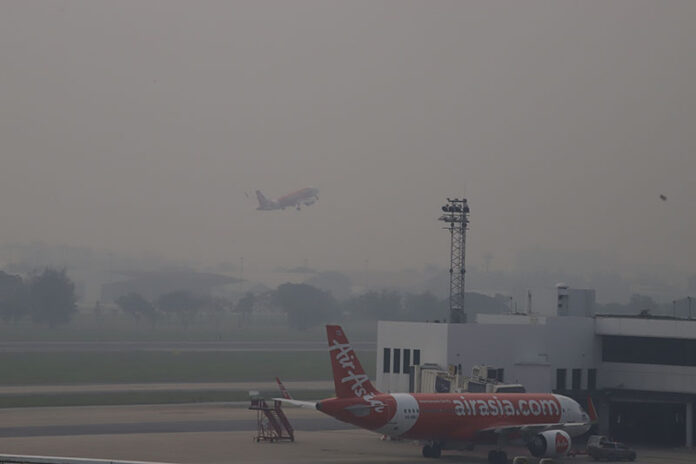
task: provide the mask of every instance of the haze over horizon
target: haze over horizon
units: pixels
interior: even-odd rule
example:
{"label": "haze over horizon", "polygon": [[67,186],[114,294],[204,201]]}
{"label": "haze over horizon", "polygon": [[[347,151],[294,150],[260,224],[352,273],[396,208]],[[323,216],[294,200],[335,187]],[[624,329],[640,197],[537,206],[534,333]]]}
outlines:
{"label": "haze over horizon", "polygon": [[[66,0],[62,2],[3,1],[0,18],[0,138],[3,142],[0,180],[1,244],[38,241],[134,254],[148,253],[207,265],[244,259],[247,265],[270,268],[308,264],[325,269],[402,269],[447,264],[449,238],[436,219],[447,196],[467,196],[471,207],[471,229],[467,239],[467,265],[481,266],[490,252],[492,268],[503,269],[557,254],[583,257],[583,265],[620,273],[696,274],[696,117],[695,2],[618,1],[597,3],[573,2],[256,1],[220,2],[146,1],[95,2]],[[255,189],[274,198],[305,186],[319,187],[319,202],[300,211],[256,211]]]}

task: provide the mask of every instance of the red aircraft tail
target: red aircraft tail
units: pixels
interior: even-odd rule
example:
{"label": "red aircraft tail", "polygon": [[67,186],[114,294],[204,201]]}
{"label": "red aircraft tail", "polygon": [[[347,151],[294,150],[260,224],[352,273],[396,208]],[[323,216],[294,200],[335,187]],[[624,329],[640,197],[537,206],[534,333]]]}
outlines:
{"label": "red aircraft tail", "polygon": [[598,416],[595,408],[593,402],[592,398],[588,396],[588,414],[591,422],[593,423],[597,423],[598,421]]}
{"label": "red aircraft tail", "polygon": [[277,376],[276,381],[278,385],[281,392],[283,398],[290,400],[292,399],[292,397],[284,385]]}
{"label": "red aircraft tail", "polygon": [[274,202],[268,199],[262,194],[260,190],[256,190],[257,200],[258,198],[259,205],[258,209],[263,210],[273,209],[276,206]]}
{"label": "red aircraft tail", "polygon": [[372,384],[363,369],[342,328],[336,325],[327,325],[327,334],[330,354],[332,365],[336,395],[337,398],[345,398],[364,397],[368,395],[375,395],[380,393]]}

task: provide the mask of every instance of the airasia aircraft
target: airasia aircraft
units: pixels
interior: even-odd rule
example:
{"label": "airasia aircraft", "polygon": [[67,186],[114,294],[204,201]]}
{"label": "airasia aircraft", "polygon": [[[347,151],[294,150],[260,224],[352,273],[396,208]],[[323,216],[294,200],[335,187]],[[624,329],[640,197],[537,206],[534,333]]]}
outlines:
{"label": "airasia aircraft", "polygon": [[540,457],[557,457],[566,455],[571,448],[571,437],[585,434],[597,417],[590,401],[590,417],[574,399],[560,395],[537,393],[393,393],[389,394],[378,392],[370,381],[340,325],[327,325],[327,333],[334,378],[336,397],[315,402],[300,401],[283,398],[277,399],[298,406],[314,408],[341,421],[391,437],[423,441],[422,453],[424,457],[437,458],[443,449],[472,449],[475,444],[494,444],[497,448],[489,452],[488,459],[491,464],[507,463],[507,456],[503,448],[509,441],[522,439],[533,456]]}
{"label": "airasia aircraft", "polygon": [[300,211],[301,205],[308,206],[312,204],[318,200],[318,195],[319,191],[317,188],[307,187],[281,197],[274,201],[265,197],[260,190],[256,190],[256,193],[259,204],[256,210],[273,210],[284,209],[287,207],[294,207]]}

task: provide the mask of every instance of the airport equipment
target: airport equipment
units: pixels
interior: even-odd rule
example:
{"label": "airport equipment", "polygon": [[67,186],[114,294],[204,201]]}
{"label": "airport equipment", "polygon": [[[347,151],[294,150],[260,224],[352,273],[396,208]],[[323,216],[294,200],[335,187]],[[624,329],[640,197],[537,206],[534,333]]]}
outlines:
{"label": "airport equipment", "polygon": [[526,393],[525,387],[520,384],[508,384],[503,382],[503,369],[486,366],[474,365],[470,376],[462,375],[461,370],[458,366],[450,365],[447,371],[438,365],[431,363],[426,364],[413,366],[414,374],[413,391],[419,393],[498,393]]}
{"label": "airport equipment", "polygon": [[589,456],[596,461],[601,459],[610,460],[623,460],[634,461],[637,456],[636,451],[622,443],[609,440],[607,437],[599,435],[591,435],[588,440],[586,449]]}
{"label": "airport equipment", "polygon": [[437,219],[447,224],[444,228],[449,230],[451,238],[450,251],[450,287],[449,302],[450,310],[449,321],[452,323],[466,323],[466,314],[464,310],[465,270],[465,251],[466,231],[468,228],[470,210],[468,204],[467,199],[447,198],[447,204],[441,207],[443,214]]}
{"label": "airport equipment", "polygon": [[261,440],[273,442],[285,440],[294,441],[294,430],[292,426],[281,408],[281,402],[277,400],[273,402],[273,406],[269,406],[265,400],[258,396],[252,396],[249,410],[257,410],[257,434],[255,438],[256,442],[260,442]]}

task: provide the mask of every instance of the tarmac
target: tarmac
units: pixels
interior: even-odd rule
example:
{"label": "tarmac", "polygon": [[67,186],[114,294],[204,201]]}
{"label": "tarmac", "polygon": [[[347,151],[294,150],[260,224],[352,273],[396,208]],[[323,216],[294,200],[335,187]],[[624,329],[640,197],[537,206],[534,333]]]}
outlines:
{"label": "tarmac", "polygon": [[[286,409],[286,413],[295,428],[295,442],[255,442],[256,413],[239,404],[205,403],[206,404],[20,408],[0,409],[0,454],[36,455],[192,464],[235,463],[363,463],[367,464],[388,463],[486,463],[488,447],[481,447],[472,452],[445,451],[439,460],[422,458],[420,444],[414,442],[381,440],[379,435],[343,424],[316,411],[296,408]],[[653,464],[661,463],[692,464],[696,461],[694,450],[638,448],[638,463]],[[591,462],[587,456],[577,456],[564,462]],[[524,454],[524,447],[508,450],[510,459],[515,454]]]}

